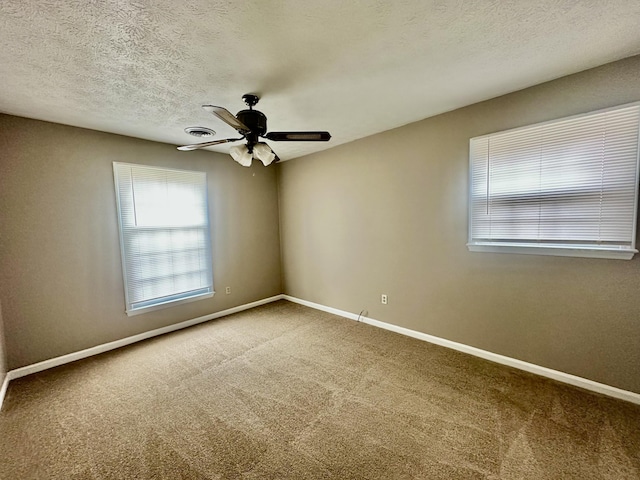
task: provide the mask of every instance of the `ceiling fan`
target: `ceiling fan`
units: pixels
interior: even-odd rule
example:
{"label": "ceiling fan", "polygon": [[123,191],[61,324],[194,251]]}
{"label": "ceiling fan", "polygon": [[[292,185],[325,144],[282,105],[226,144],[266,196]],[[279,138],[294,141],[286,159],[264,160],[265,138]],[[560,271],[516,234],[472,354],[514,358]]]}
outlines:
{"label": "ceiling fan", "polygon": [[188,151],[207,147],[215,145],[240,141],[246,138],[247,144],[232,147],[230,153],[234,160],[246,167],[250,166],[253,158],[257,158],[266,166],[279,159],[267,143],[259,141],[260,137],[273,141],[328,141],[332,137],[328,131],[305,131],[267,132],[267,118],[262,112],[252,109],[259,101],[258,95],[246,94],[241,97],[249,108],[241,111],[235,116],[225,108],[212,105],[203,105],[202,108],[211,113],[238,131],[241,137],[225,139],[177,147],[180,151]]}

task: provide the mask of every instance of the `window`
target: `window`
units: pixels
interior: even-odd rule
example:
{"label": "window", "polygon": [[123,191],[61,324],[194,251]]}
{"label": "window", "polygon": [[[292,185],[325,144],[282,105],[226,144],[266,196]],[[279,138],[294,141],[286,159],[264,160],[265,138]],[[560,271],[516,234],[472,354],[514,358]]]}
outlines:
{"label": "window", "polygon": [[211,248],[207,201],[207,182],[205,173],[135,165],[113,162],[120,235],[127,315],[132,315],[175,304],[213,296]]}
{"label": "window", "polygon": [[638,146],[640,105],[636,103],[470,139],[470,160],[469,251],[484,251],[631,259],[636,251],[635,246],[636,214],[638,195]]}

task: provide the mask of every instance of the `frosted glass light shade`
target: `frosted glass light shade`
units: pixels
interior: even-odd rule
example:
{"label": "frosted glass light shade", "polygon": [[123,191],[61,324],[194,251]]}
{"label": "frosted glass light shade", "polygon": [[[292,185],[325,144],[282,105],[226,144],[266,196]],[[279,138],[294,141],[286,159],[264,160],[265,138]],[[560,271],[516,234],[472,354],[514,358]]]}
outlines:
{"label": "frosted glass light shade", "polygon": [[253,148],[254,156],[262,162],[266,166],[273,162],[275,158],[275,153],[271,149],[266,143],[261,142],[256,144]]}
{"label": "frosted glass light shade", "polygon": [[241,165],[245,167],[250,167],[252,162],[252,154],[248,152],[248,147],[245,145],[241,145],[239,146],[235,146],[230,149],[230,154],[234,160],[238,162]]}

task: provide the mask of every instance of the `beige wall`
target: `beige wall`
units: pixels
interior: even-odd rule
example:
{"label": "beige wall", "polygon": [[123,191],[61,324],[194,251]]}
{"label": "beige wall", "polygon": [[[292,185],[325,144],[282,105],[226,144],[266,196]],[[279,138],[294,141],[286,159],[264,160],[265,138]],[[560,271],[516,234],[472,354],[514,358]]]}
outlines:
{"label": "beige wall", "polygon": [[[0,292],[7,344],[8,365],[11,369],[275,295],[281,292],[276,171],[257,165],[249,169],[241,167],[225,155],[204,151],[178,152],[174,146],[16,117],[0,115]],[[217,292],[212,298],[132,317],[126,317],[116,214],[112,161],[135,163],[205,171],[208,175],[214,266],[214,287]],[[232,286],[232,295],[225,295],[224,286]]]}
{"label": "beige wall", "polygon": [[[636,57],[419,122],[278,166],[279,200],[277,196],[275,169],[258,166],[245,170],[225,156],[209,152],[178,153],[173,146],[0,114],[0,295],[8,361],[1,372],[281,293],[281,277],[287,294],[353,312],[366,309],[371,317],[640,393],[640,257],[627,261],[470,253],[466,250],[467,210],[468,138],[482,134],[640,99],[640,57]],[[216,295],[209,299],[132,317],[125,316],[111,161],[115,161],[200,170],[208,172]],[[378,303],[381,292],[390,295],[387,307]],[[280,205],[281,244],[278,229],[278,201]],[[226,285],[232,286],[233,295],[223,295]]]}
{"label": "beige wall", "polygon": [[[467,225],[468,141],[475,136],[633,101],[640,100],[640,57],[635,57],[435,117],[279,165],[281,232],[285,294],[356,313],[366,308],[369,317],[640,393],[640,255],[631,261],[497,254],[471,253],[466,249]],[[390,295],[387,307],[380,304],[381,293]]]}

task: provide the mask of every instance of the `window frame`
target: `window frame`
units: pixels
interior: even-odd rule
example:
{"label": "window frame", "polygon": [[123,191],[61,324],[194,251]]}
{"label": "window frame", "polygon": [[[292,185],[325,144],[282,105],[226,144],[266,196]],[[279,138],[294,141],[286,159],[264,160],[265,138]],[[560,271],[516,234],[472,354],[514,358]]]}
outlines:
{"label": "window frame", "polygon": [[635,184],[633,214],[633,230],[630,247],[590,244],[568,241],[564,243],[541,242],[537,244],[533,243],[513,241],[479,241],[473,239],[473,163],[474,159],[472,153],[473,148],[472,141],[480,139],[524,130],[589,116],[619,110],[630,107],[640,107],[640,101],[633,102],[546,121],[505,130],[474,137],[469,140],[468,203],[468,236],[467,247],[470,252],[501,253],[597,258],[630,260],[638,251],[636,247],[640,174],[640,124],[638,128],[638,146],[636,151],[635,168]]}
{"label": "window frame", "polygon": [[[211,237],[211,227],[208,200],[208,177],[206,172],[172,168],[151,165],[120,162],[113,162],[115,196],[116,200],[116,215],[118,226],[120,249],[125,301],[125,313],[129,316],[134,316],[162,309],[213,297],[215,293],[213,278],[213,267]],[[208,242],[206,258],[207,262],[207,272],[210,285],[194,291],[192,295],[187,295],[183,292],[163,296],[160,300],[154,302],[153,299],[135,302],[130,301],[130,290],[127,260],[127,255],[125,251],[125,232],[123,226],[122,201],[119,189],[117,165],[129,167],[145,168],[185,173],[204,175],[204,184],[206,227],[206,238]],[[168,228],[157,226],[145,226],[140,229]],[[133,304],[142,304],[134,308]]]}

